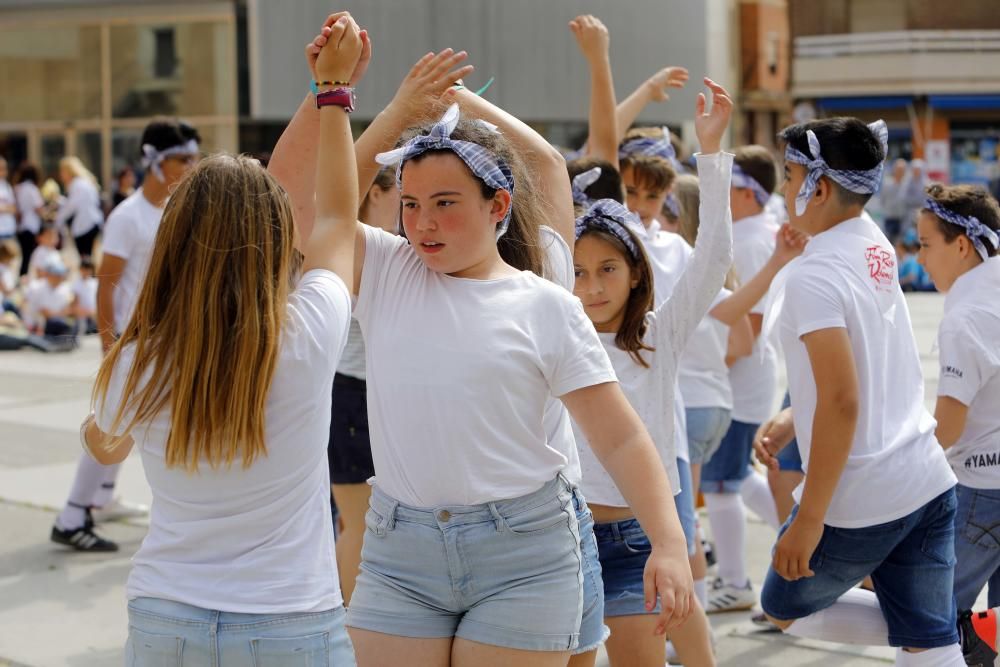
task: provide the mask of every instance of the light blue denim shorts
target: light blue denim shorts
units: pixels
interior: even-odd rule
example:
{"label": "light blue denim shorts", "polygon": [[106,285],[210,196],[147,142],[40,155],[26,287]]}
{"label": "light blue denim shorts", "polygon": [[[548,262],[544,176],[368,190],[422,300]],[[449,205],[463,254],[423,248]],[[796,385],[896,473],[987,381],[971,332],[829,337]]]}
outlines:
{"label": "light blue denim shorts", "polygon": [[343,606],[325,612],[271,615],[223,612],[208,610],[169,600],[139,597],[128,602],[129,629],[125,652],[125,667],[180,667],[184,665],[197,665],[205,667],[289,667],[307,665],[314,667],[351,667],[355,665],[354,652],[345,627],[345,612]]}
{"label": "light blue denim shorts", "polygon": [[537,491],[518,498],[477,505],[417,508],[404,505],[381,491],[377,485],[373,488],[368,510],[361,568],[348,613],[347,626],[392,635],[419,638],[457,637],[489,645],[533,651],[568,651],[578,647],[583,605],[583,572],[578,523],[571,486],[559,475]]}
{"label": "light blue denim shorts", "polygon": [[584,573],[584,601],[578,648],[572,653],[580,654],[595,650],[606,641],[610,634],[610,630],[604,623],[604,588],[597,542],[594,531],[594,521],[592,513],[578,490],[573,493],[581,540],[580,544]]}
{"label": "light blue denim shorts", "polygon": [[693,464],[706,464],[718,449],[729,427],[731,420],[731,410],[721,407],[693,408],[685,408],[690,461]]}

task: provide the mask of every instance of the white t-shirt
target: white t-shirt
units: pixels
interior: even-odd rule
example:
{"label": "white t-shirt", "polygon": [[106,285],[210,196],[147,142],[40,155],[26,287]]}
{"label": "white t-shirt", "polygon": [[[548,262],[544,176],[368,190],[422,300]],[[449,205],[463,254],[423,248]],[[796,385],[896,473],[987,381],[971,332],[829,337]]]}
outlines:
{"label": "white t-shirt", "polygon": [[492,280],[462,279],[428,270],[406,240],[379,229],[365,226],[365,263],[355,312],[367,344],[368,401],[372,451],[378,485],[389,495],[412,506],[469,505],[522,496],[537,490],[565,468],[572,454],[566,442],[549,442],[543,418],[547,398],[616,379],[607,356],[578,299],[552,283],[529,272]]}
{"label": "white t-shirt", "polygon": [[960,484],[979,489],[1000,489],[1000,347],[1000,305],[997,300],[1000,290],[1000,258],[994,257],[962,275],[954,282],[945,299],[944,316],[939,328],[938,345],[940,356],[939,396],[949,396],[969,407],[965,427],[958,441],[945,452]]}
{"label": "white t-shirt", "polygon": [[[771,307],[780,309],[778,328],[786,359],[795,430],[804,470],[809,469],[817,391],[810,361],[802,336],[823,329],[846,328],[850,341],[859,382],[859,413],[851,451],[825,517],[825,523],[834,527],[855,528],[885,523],[910,514],[955,484],[955,478],[934,435],[935,422],[924,406],[924,388],[919,357],[904,296],[900,288],[894,248],[875,224],[856,217],[813,237],[801,257],[790,263],[777,285]],[[799,502],[803,485],[793,495]]]}
{"label": "white t-shirt", "polygon": [[[278,614],[325,611],[341,606],[329,497],[330,480],[327,460],[332,382],[337,361],[345,342],[350,314],[350,295],[338,276],[322,269],[306,272],[288,299],[288,320],[282,336],[278,362],[265,408],[265,437],[268,453],[245,469],[240,461],[215,469],[204,462],[196,473],[165,465],[165,445],[170,427],[169,408],[132,432],[153,496],[148,533],[135,556],[126,591],[128,598],[149,597],[168,599],[206,609],[241,613]],[[127,346],[113,372],[106,401],[98,405],[97,426],[110,433],[135,350]]]}
{"label": "white t-shirt", "polygon": [[[12,213],[4,212],[0,212],[0,238],[7,237],[15,235],[17,228],[16,216]],[[4,179],[0,179],[0,206],[16,206],[16,201],[14,191],[9,182]]]}
{"label": "white t-shirt", "polygon": [[60,313],[72,304],[73,296],[71,286],[64,281],[54,288],[45,278],[31,281],[24,293],[24,311],[25,323],[29,326],[40,326],[44,325],[46,318],[42,313],[43,310],[52,313]]}
{"label": "white t-shirt", "polygon": [[14,187],[15,196],[20,215],[20,230],[37,235],[41,228],[41,219],[38,213],[38,209],[43,207],[45,202],[37,185],[29,181],[25,181]]}
{"label": "white t-shirt", "polygon": [[[732,261],[731,221],[728,195],[733,155],[718,154],[697,156],[701,200],[700,209],[701,229],[692,258],[674,286],[671,295],[652,312],[647,314],[644,341],[656,351],[642,351],[641,355],[649,367],[644,367],[616,345],[614,333],[599,333],[626,397],[646,426],[660,455],[675,494],[681,491],[675,458],[687,459],[677,447],[674,427],[683,423],[683,409],[677,398],[677,366],[681,353],[721,287]],[[627,507],[625,499],[590,447],[586,437],[573,422],[583,468],[582,491],[589,502],[616,507]]]}
{"label": "white t-shirt", "polygon": [[[728,368],[725,360],[728,348],[729,327],[710,315],[705,315],[702,319],[688,343],[680,360],[679,375],[679,384],[685,406],[689,408],[719,408],[732,409],[733,397]],[[710,309],[731,295],[731,291],[723,288],[711,305]]]}
{"label": "white t-shirt", "polygon": [[114,290],[114,319],[116,332],[121,333],[127,325],[130,318],[151,258],[153,248],[163,209],[152,205],[139,189],[115,208],[109,216],[103,234],[103,253],[123,259],[125,264],[122,274]]}
{"label": "white t-shirt", "polygon": [[73,284],[72,291],[77,300],[79,307],[89,312],[96,312],[98,281],[95,277],[84,278],[80,277]]}
{"label": "white t-shirt", "polygon": [[361,380],[366,380],[365,357],[365,347],[360,325],[352,318],[346,345],[337,369],[337,373]]}
{"label": "white t-shirt", "polygon": [[71,219],[70,233],[75,237],[81,236],[102,223],[104,219],[99,191],[95,185],[85,178],[76,176],[69,184],[66,198],[58,210],[56,221],[60,227],[65,226]]}
{"label": "white t-shirt", "polygon": [[638,222],[628,225],[641,240],[650,262],[654,278],[654,305],[658,306],[669,297],[692,255],[692,248],[680,235],[662,230],[658,221],[654,219],[648,229]]}
{"label": "white t-shirt", "polygon": [[5,294],[11,292],[16,288],[18,275],[16,271],[6,264],[0,264],[0,299]]}
{"label": "white t-shirt", "polygon": [[57,261],[61,261],[61,255],[57,249],[45,246],[36,246],[31,255],[29,262],[29,275],[35,276],[47,265],[51,262]]}
{"label": "white t-shirt", "polygon": [[[733,398],[732,419],[749,424],[760,424],[773,417],[775,394],[777,386],[777,353],[774,338],[763,333],[754,342],[751,354],[736,361],[730,369],[730,379]],[[776,235],[780,228],[778,222],[766,212],[738,220],[734,224],[733,236],[735,273],[740,283],[744,284],[754,277],[770,259],[776,244]],[[762,300],[751,309],[751,314],[763,314],[766,298]]]}

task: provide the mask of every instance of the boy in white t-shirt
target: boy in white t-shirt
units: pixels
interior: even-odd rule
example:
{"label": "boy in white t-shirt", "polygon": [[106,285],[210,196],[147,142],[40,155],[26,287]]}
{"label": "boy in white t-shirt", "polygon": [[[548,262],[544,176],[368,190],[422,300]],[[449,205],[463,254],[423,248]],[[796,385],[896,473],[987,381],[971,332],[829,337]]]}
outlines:
{"label": "boy in white t-shirt", "polygon": [[88,259],[83,259],[80,265],[80,274],[73,284],[72,289],[74,297],[74,314],[77,319],[79,327],[81,333],[88,334],[97,333],[96,316],[98,282],[96,276],[93,262]]}
{"label": "boy in white t-shirt", "polygon": [[[769,336],[761,335],[764,307],[763,299],[751,309],[749,316],[754,338],[752,353],[734,362],[729,371],[733,402],[731,423],[718,449],[702,468],[701,485],[716,546],[718,576],[708,596],[708,613],[750,609],[756,601],[746,567],[746,512],[744,496],[774,505],[762,476],[751,474],[750,463],[753,438],[759,426],[772,415],[777,378],[777,356],[774,342]],[[733,219],[734,269],[739,283],[746,284],[768,264],[775,249],[779,221],[766,209],[777,178],[776,164],[770,151],[762,146],[751,145],[736,148],[730,197]],[[774,516],[773,506],[757,510],[761,516]]]}
{"label": "boy in white t-shirt", "polygon": [[33,332],[51,338],[65,339],[69,342],[75,341],[75,327],[71,324],[73,297],[72,291],[66,280],[68,270],[59,258],[48,262],[43,268],[43,277],[31,283],[25,291],[25,307],[26,323]]}
{"label": "boy in white t-shirt", "polygon": [[[789,634],[823,640],[899,647],[896,665],[965,666],[959,643],[953,590],[955,495],[955,478],[934,435],[934,422],[923,406],[923,379],[906,302],[900,289],[893,246],[872,221],[861,217],[865,203],[880,185],[888,132],[882,120],[868,126],[854,118],[835,118],[787,127],[780,135],[785,142],[785,194],[792,225],[813,236],[802,257],[791,264],[771,295],[765,330],[776,321],[786,359],[794,425],[778,437],[773,428],[756,447],[760,458],[774,468],[774,455],[794,431],[806,472],[805,483],[794,492],[798,503],[779,535],[761,597],[762,607],[773,622]],[[876,592],[854,588],[870,574]]]}
{"label": "boy in white t-shirt", "polygon": [[61,256],[58,249],[59,234],[54,224],[44,222],[36,238],[36,246],[30,255],[27,274],[30,281],[40,277],[43,267],[53,261],[61,261]]}

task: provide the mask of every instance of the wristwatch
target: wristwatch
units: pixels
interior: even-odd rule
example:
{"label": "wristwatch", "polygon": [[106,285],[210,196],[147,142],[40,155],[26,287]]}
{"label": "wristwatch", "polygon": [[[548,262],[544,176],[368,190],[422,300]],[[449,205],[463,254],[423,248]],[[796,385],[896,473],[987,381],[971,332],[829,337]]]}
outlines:
{"label": "wristwatch", "polygon": [[318,109],[327,106],[340,106],[348,113],[354,112],[356,97],[353,88],[342,87],[316,94],[316,105]]}

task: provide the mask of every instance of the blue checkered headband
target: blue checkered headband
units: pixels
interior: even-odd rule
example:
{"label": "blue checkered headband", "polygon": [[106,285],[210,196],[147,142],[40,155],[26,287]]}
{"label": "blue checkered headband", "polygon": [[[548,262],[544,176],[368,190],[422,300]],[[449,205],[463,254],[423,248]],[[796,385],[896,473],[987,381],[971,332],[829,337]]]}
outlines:
{"label": "blue checkered headband", "polygon": [[753,192],[755,199],[759,205],[764,206],[770,198],[770,193],[756,179],[745,172],[738,164],[734,163],[732,168],[731,177],[731,183],[732,187],[740,189],[749,189]]}
{"label": "blue checkered headband", "polygon": [[634,155],[645,155],[659,157],[668,161],[677,172],[682,172],[683,166],[677,158],[675,150],[671,141],[669,128],[662,126],[663,136],[658,138],[650,137],[638,137],[624,141],[619,148],[619,160]]}
{"label": "blue checkered headband", "polygon": [[[807,133],[808,148],[812,156],[807,156],[790,145],[786,146],[785,161],[801,165],[807,168],[807,174],[797,195],[795,208],[797,216],[803,215],[808,202],[815,191],[819,178],[824,175],[848,190],[860,194],[875,194],[881,185],[884,160],[870,170],[834,170],[826,163],[821,154],[819,141],[814,132],[810,129]],[[884,120],[879,120],[867,125],[879,142],[883,150],[883,156],[887,153],[888,130]]]}
{"label": "blue checkered headband", "polygon": [[586,193],[585,190],[598,180],[602,173],[601,167],[593,167],[592,169],[579,173],[571,181],[573,202],[576,204],[587,207],[591,204],[592,200]]}
{"label": "blue checkered headband", "polygon": [[995,251],[1000,249],[1000,235],[994,230],[986,226],[973,216],[964,216],[945,207],[929,196],[924,203],[924,208],[946,222],[961,227],[973,244],[983,261],[987,261],[989,254],[983,239],[989,242]]}
{"label": "blue checkered headband", "polygon": [[601,199],[592,203],[586,212],[575,221],[575,236],[578,240],[587,230],[596,230],[608,233],[620,240],[626,247],[634,260],[638,261],[643,256],[628,228],[628,223],[639,223],[634,214],[622,205],[611,199]]}
{"label": "blue checkered headband", "polygon": [[[401,187],[401,179],[402,169],[405,162],[431,150],[447,150],[453,152],[468,166],[470,170],[490,188],[507,191],[514,197],[514,178],[509,165],[486,148],[476,143],[450,139],[451,134],[459,122],[459,104],[452,104],[440,120],[432,126],[428,134],[415,137],[399,148],[376,155],[375,160],[382,165],[390,165],[398,163],[396,170],[397,187]],[[498,239],[506,232],[510,222],[513,206],[511,206],[503,220],[497,225],[496,238]],[[499,133],[495,125],[479,120],[477,122],[492,132]]]}

